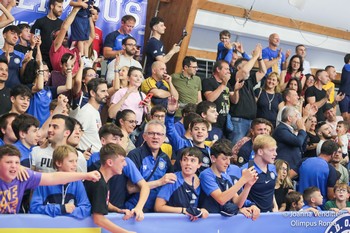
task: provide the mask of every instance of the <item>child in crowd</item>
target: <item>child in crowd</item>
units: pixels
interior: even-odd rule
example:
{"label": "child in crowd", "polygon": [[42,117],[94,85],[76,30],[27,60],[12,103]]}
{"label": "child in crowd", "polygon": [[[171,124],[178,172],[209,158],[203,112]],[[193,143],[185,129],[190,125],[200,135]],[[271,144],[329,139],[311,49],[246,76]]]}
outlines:
{"label": "child in crowd", "polygon": [[14,214],[19,212],[20,204],[22,201],[25,190],[33,189],[39,186],[43,186],[63,184],[79,180],[87,180],[95,182],[101,178],[100,174],[96,171],[88,173],[67,172],[45,173],[40,173],[29,170],[27,170],[29,177],[26,181],[21,181],[17,178],[20,168],[20,151],[12,145],[5,145],[0,147],[0,194],[7,194],[0,197],[4,200],[0,203],[0,214]]}
{"label": "child in crowd", "polygon": [[231,33],[226,30],[224,30],[219,33],[220,41],[218,44],[217,51],[217,56],[216,60],[224,60],[228,62],[230,64],[232,60],[233,54],[236,51],[241,53],[242,57],[246,58],[246,59],[250,60],[250,57],[244,52],[242,44],[237,42],[232,42],[230,41],[231,37]]}
{"label": "child in crowd", "polygon": [[198,200],[200,192],[200,183],[199,179],[196,174],[196,172],[201,165],[202,158],[202,154],[199,149],[194,147],[190,147],[183,150],[181,156],[181,171],[176,172],[177,179],[175,183],[169,183],[162,187],[158,194],[155,204],[155,208],[154,208],[156,212],[179,213],[189,216],[190,220],[193,221],[197,220],[199,218],[207,218],[209,214],[207,210],[203,208],[199,209],[198,206]]}
{"label": "child in crowd", "polygon": [[275,162],[276,169],[277,173],[277,181],[275,185],[275,192],[274,192],[279,211],[284,211],[286,208],[286,202],[285,198],[287,193],[293,189],[293,185],[291,180],[288,174],[290,170],[289,164],[286,161],[278,159]]}
{"label": "child in crowd", "polygon": [[[130,232],[113,223],[113,222],[105,217],[108,213],[109,196],[109,192],[108,181],[115,175],[121,175],[124,167],[126,164],[125,158],[126,152],[122,147],[117,144],[110,143],[103,146],[100,151],[101,168],[97,171],[101,174],[101,178],[98,182],[94,183],[87,181],[84,182],[87,194],[91,204],[91,208],[92,218],[95,224],[111,232]],[[143,215],[142,210],[134,210],[136,215],[136,219],[140,221],[143,219]]]}
{"label": "child in crowd", "polygon": [[[80,54],[85,56],[86,58],[88,57],[88,53],[89,47],[92,42],[93,38],[92,37],[90,41],[90,32],[92,27],[94,31],[94,27],[91,17],[90,9],[93,5],[94,1],[92,0],[85,1],[81,0],[71,0],[69,4],[70,6],[77,7],[81,7],[76,16],[74,19],[73,23],[71,25],[71,40],[77,42],[76,46],[77,46]],[[94,32],[92,33],[95,34]]]}
{"label": "child in crowd", "polygon": [[[232,149],[229,143],[222,139],[213,144],[211,151],[211,157],[212,163],[211,167],[200,173],[201,191],[199,202],[199,206],[206,209],[210,213],[219,213],[225,216],[231,216],[236,215],[239,211],[247,217],[251,218],[254,220],[258,218],[260,214],[260,210],[252,202],[248,208],[242,208],[246,201],[249,191],[250,193],[251,188],[258,179],[257,173],[253,167],[243,170],[240,179],[234,184],[229,174],[227,174],[227,169],[230,164],[230,158],[232,153]],[[239,190],[244,186],[244,190],[238,195]]]}
{"label": "child in crowd", "polygon": [[[66,184],[53,186],[41,186],[34,190],[30,206],[30,212],[37,214],[46,214],[52,217],[60,216],[64,215],[74,217],[78,219],[82,219],[90,216],[91,208],[83,183],[80,180]],[[78,155],[75,149],[68,145],[61,145],[54,150],[53,155],[53,166],[57,171],[64,172],[77,172],[77,165]]]}
{"label": "child in crowd", "polygon": [[216,104],[212,102],[208,101],[202,101],[197,105],[196,109],[196,113],[199,115],[209,123],[208,134],[208,138],[205,140],[211,145],[223,137],[223,133],[221,129],[217,127],[213,126],[217,121],[219,115],[216,108]]}
{"label": "child in crowd", "polygon": [[[308,211],[312,211],[316,215],[318,214],[318,211],[322,211],[323,210],[319,207],[323,205],[323,197],[320,191],[320,189],[314,186],[312,186],[304,190],[303,197],[305,201],[307,204],[302,207],[303,210]],[[317,212],[313,211],[311,210],[316,210]]]}
{"label": "child in crowd", "polygon": [[348,211],[350,214],[350,202],[348,201],[349,199],[349,186],[345,183],[337,183],[334,187],[335,200],[330,200],[325,203],[325,210],[329,210],[337,212],[344,210]]}
{"label": "child in crowd", "polygon": [[21,153],[21,165],[28,168],[31,168],[31,157],[30,153],[31,153],[33,147],[37,145],[40,138],[39,125],[40,123],[37,118],[29,114],[23,113],[25,114],[18,115],[12,122],[12,128],[15,135],[18,140],[13,144]]}
{"label": "child in crowd", "polygon": [[292,191],[288,193],[287,194],[285,198],[286,204],[286,211],[300,211],[302,208],[304,204],[303,195],[300,193],[296,191]]}
{"label": "child in crowd", "polygon": [[341,147],[343,156],[343,160],[340,163],[346,166],[347,165],[349,161],[348,152],[348,138],[347,133],[349,129],[349,123],[345,121],[339,121],[337,124],[336,133],[337,131],[337,142]]}

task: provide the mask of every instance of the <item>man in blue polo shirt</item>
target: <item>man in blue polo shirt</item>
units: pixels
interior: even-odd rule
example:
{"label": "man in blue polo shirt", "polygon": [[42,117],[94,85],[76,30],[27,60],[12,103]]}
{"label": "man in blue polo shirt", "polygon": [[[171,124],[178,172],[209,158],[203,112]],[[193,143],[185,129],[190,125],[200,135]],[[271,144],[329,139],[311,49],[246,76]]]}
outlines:
{"label": "man in blue polo shirt", "polygon": [[[254,140],[253,144],[253,148],[255,155],[252,165],[258,173],[258,179],[255,183],[251,188],[248,197],[248,199],[255,203],[259,208],[261,212],[265,212],[278,211],[277,205],[274,207],[274,193],[277,174],[275,166],[273,164],[275,160],[277,155],[276,151],[277,147],[276,142],[271,136],[267,135],[258,135]],[[246,169],[250,163],[249,162],[242,166],[242,169]]]}
{"label": "man in blue polo shirt", "polygon": [[135,17],[131,15],[124,15],[121,20],[121,25],[119,29],[110,33],[106,36],[103,49],[103,53],[104,57],[110,61],[116,57],[116,55],[122,53],[123,48],[122,45],[122,40],[130,35],[135,25],[136,21]]}
{"label": "man in blue polo shirt", "polygon": [[[169,158],[160,148],[165,139],[166,128],[165,128],[164,124],[157,120],[153,120],[148,122],[145,128],[143,135],[145,142],[142,146],[133,150],[129,152],[128,156],[135,164],[137,168],[141,173],[142,176],[146,181],[151,189],[150,194],[144,208],[144,212],[152,212],[154,207],[156,197],[160,189],[160,187],[168,183],[174,183],[177,179],[176,175],[173,173],[173,168],[171,162]],[[134,192],[130,198],[125,204],[126,208],[130,209],[134,208],[140,197],[140,194],[138,190],[133,188],[133,190],[129,189],[129,191]]]}

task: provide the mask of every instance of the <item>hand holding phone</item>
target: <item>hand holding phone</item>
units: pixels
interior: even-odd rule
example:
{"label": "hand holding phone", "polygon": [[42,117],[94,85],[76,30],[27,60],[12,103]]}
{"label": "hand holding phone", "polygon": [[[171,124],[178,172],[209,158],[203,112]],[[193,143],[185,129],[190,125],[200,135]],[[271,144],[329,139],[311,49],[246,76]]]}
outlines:
{"label": "hand holding phone", "polygon": [[142,107],[149,103],[150,102],[152,97],[153,97],[153,93],[148,93],[144,100],[141,100],[139,104],[141,107]]}

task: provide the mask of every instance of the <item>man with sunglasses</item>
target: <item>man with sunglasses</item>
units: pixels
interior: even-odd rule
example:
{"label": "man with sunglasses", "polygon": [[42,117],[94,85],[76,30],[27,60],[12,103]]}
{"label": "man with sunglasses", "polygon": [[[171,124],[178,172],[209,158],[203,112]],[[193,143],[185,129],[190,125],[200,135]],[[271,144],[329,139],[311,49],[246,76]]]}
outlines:
{"label": "man with sunglasses", "polygon": [[111,84],[113,79],[115,78],[115,73],[121,71],[119,70],[123,67],[129,67],[133,66],[142,69],[140,62],[134,59],[135,56],[139,56],[140,52],[140,51],[137,47],[137,43],[136,39],[130,36],[126,37],[122,40],[122,51],[121,55],[117,54],[114,59],[109,62],[107,66],[107,72],[106,77],[108,84]]}

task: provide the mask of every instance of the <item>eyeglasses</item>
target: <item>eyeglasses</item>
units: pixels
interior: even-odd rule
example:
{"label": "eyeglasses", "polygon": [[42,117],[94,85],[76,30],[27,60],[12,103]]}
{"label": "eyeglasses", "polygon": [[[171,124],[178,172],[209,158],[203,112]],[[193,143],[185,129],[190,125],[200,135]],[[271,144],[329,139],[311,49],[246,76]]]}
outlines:
{"label": "eyeglasses", "polygon": [[156,136],[161,137],[165,135],[164,133],[154,132],[145,132],[148,136],[152,136],[152,137]]}
{"label": "eyeglasses", "polygon": [[346,189],[336,189],[335,192],[348,192],[348,190]]}
{"label": "eyeglasses", "polygon": [[154,115],[153,116],[153,117],[158,118],[165,118],[165,115],[160,115],[156,114]]}
{"label": "eyeglasses", "polygon": [[92,77],[99,78],[99,75],[97,74],[87,74],[86,77]]}
{"label": "eyeglasses", "polygon": [[132,123],[138,124],[138,121],[136,120],[124,120],[126,121],[132,124],[134,124]]}
{"label": "eyeglasses", "polygon": [[137,45],[135,44],[124,44],[127,46],[132,46],[132,47]]}

